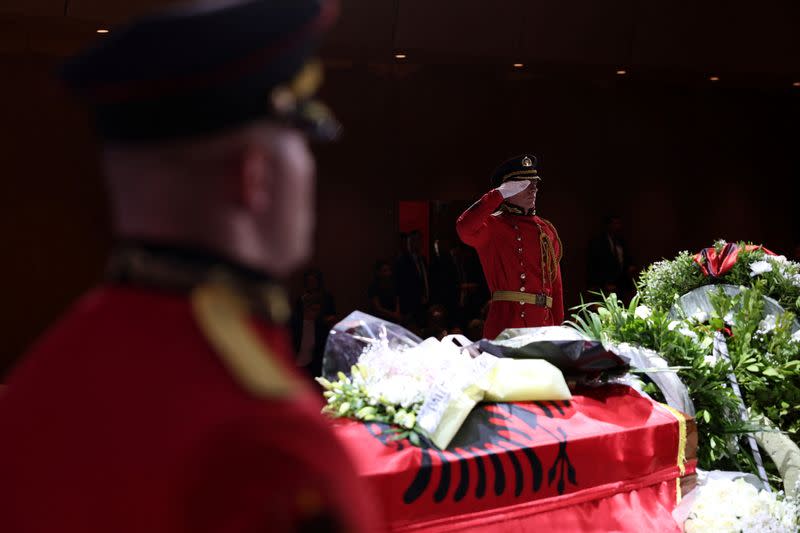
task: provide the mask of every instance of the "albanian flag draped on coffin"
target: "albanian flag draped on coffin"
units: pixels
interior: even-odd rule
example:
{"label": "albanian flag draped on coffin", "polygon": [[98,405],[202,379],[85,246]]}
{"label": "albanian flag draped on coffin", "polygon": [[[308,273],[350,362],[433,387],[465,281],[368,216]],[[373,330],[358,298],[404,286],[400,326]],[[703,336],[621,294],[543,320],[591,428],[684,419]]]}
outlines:
{"label": "albanian flag draped on coffin", "polygon": [[625,387],[616,385],[578,391],[572,401],[478,404],[446,450],[412,446],[406,441],[393,441],[388,426],[344,420],[336,423],[336,431],[353,455],[361,475],[366,478],[383,504],[392,531],[507,531],[649,531],[680,531],[670,514],[680,496],[681,480],[691,479],[695,466],[696,437],[692,420]]}

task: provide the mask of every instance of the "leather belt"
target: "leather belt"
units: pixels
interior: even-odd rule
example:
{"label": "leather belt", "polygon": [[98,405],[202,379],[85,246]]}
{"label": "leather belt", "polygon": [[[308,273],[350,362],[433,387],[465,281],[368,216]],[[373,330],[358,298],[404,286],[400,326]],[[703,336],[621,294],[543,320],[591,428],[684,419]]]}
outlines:
{"label": "leather belt", "polygon": [[535,294],[513,291],[495,291],[492,296],[492,301],[506,301],[524,303],[541,306],[541,307],[552,308],[553,302],[552,297],[542,294]]}

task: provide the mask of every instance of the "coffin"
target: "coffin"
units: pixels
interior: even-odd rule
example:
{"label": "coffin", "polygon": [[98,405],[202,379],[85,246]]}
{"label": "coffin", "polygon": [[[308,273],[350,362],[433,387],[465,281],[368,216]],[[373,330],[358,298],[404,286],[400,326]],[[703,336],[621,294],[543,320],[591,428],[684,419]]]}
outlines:
{"label": "coffin", "polygon": [[358,469],[382,504],[391,531],[681,531],[670,515],[683,493],[692,487],[696,462],[697,435],[693,420],[626,387],[617,385],[578,390],[570,402],[482,403],[474,409],[447,450],[411,446],[407,440],[395,441],[387,426],[344,420],[337,423],[334,430],[353,456]]}

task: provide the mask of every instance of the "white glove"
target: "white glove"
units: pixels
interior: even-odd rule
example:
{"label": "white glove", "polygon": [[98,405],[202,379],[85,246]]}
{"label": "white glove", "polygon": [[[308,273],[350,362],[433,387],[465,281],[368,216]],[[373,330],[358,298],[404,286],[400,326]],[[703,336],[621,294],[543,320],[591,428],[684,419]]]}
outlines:
{"label": "white glove", "polygon": [[530,184],[530,180],[520,180],[518,181],[507,181],[500,185],[497,189],[501,194],[504,199],[514,196],[519,193],[527,189]]}

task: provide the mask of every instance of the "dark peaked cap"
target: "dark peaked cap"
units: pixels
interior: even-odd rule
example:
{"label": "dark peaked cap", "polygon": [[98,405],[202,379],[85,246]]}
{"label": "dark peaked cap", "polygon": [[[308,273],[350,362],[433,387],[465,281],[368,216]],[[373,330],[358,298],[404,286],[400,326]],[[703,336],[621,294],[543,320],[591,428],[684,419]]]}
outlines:
{"label": "dark peaked cap", "polygon": [[128,142],[165,140],[213,133],[261,119],[272,119],[303,128],[314,137],[328,139],[338,134],[338,124],[326,108],[311,98],[321,83],[321,66],[310,58],[323,31],[332,25],[338,13],[338,0],[222,0],[190,3],[140,19],[107,35],[98,44],[69,61],[61,71],[62,79],[91,109],[99,135],[107,140]]}
{"label": "dark peaked cap", "polygon": [[496,188],[506,181],[533,180],[538,180],[542,179],[538,175],[538,158],[532,154],[522,154],[507,160],[497,167],[490,178],[490,188]]}

